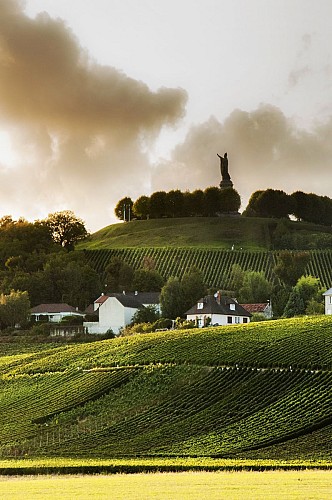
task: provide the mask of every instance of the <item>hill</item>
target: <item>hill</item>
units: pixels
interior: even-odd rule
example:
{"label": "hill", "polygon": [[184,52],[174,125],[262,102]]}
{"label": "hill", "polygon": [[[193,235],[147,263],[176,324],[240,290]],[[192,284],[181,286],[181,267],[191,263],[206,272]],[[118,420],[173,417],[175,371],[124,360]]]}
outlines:
{"label": "hill", "polygon": [[288,244],[292,244],[295,249],[307,249],[332,248],[332,231],[330,227],[294,221],[281,222],[276,219],[239,217],[196,217],[188,218],[155,219],[114,224],[106,227],[93,234],[90,239],[77,245],[77,249],[87,249],[91,250],[146,247],[192,247],[230,249],[267,250],[274,248],[276,238],[289,239]]}
{"label": "hill", "polygon": [[16,349],[13,343],[3,344],[0,360],[0,438],[2,455],[53,456],[215,456],[226,457],[331,460],[332,416],[332,343],[331,318],[319,317],[275,321],[264,323],[186,331],[170,331],[77,345],[28,347]]}

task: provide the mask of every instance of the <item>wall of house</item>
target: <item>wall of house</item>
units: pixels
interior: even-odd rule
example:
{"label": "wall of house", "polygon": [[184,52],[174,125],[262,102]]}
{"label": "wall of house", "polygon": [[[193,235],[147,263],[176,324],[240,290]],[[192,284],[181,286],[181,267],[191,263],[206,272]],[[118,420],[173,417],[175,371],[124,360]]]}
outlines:
{"label": "wall of house", "polygon": [[106,333],[110,328],[115,334],[119,334],[119,330],[130,323],[137,309],[133,308],[124,307],[115,297],[109,297],[99,308],[99,333]]}
{"label": "wall of house", "polygon": [[325,314],[327,315],[331,315],[332,313],[332,296],[330,295],[326,295],[325,298]]}
{"label": "wall of house", "polygon": [[38,318],[41,316],[42,318],[46,316],[48,317],[48,321],[58,323],[56,322],[61,322],[62,319],[67,316],[74,316],[72,315],[80,316],[84,316],[78,312],[61,312],[59,313],[33,313],[30,315],[35,317],[35,321],[42,321],[43,319]]}
{"label": "wall of house", "polygon": [[[239,316],[234,316],[230,315],[229,317],[232,318],[232,323],[228,322],[228,315],[211,314],[192,315],[187,315],[187,319],[195,322],[198,321],[200,326],[204,326],[204,322],[206,321],[206,318],[211,318],[211,325],[227,326],[233,324],[241,324],[245,323],[245,317]],[[248,316],[247,323],[250,323],[250,318]]]}

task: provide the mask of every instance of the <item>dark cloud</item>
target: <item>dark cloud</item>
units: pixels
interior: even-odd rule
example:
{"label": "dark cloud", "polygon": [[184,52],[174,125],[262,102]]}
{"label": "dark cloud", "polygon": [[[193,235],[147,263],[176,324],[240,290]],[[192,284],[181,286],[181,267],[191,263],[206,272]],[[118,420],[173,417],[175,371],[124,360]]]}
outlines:
{"label": "dark cloud", "polygon": [[245,203],[253,191],[270,187],[291,192],[300,189],[304,191],[330,196],[332,192],[332,182],[330,173],[332,165],[332,119],[310,131],[300,129],[277,108],[269,105],[263,105],[251,112],[234,110],[222,124],[213,116],[206,122],[191,128],[185,140],[173,150],[171,160],[155,166],[153,177],[153,190],[160,189],[164,186],[168,189],[179,187],[183,189],[191,189],[204,188],[210,185],[218,185],[220,178],[219,161],[217,154],[228,152],[230,173],[235,187],[240,193]]}
{"label": "dark cloud", "polygon": [[[20,183],[12,181],[13,189],[20,190],[24,183],[32,183],[31,201],[41,200],[45,191],[52,202],[81,206],[82,199],[92,203],[94,199],[105,206],[111,206],[127,185],[129,192],[135,178],[135,185],[132,191],[140,191],[137,179],[149,176],[149,164],[143,150],[144,143],[157,135],[163,126],[175,124],[183,115],[187,97],[185,90],[165,88],[152,92],[145,83],[133,79],[113,67],[99,65],[84,51],[71,31],[61,19],[54,20],[45,12],[33,19],[28,18],[23,11],[24,4],[16,0],[0,0],[0,122],[2,128],[11,126],[11,134],[17,150],[23,158],[19,173]],[[73,196],[80,192],[80,201]]]}

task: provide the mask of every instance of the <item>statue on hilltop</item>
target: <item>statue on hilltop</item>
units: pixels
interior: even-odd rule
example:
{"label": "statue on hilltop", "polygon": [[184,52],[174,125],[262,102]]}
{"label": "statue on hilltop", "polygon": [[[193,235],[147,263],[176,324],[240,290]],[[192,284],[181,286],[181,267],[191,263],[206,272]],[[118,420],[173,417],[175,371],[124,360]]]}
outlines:
{"label": "statue on hilltop", "polygon": [[222,179],[220,183],[220,188],[223,189],[231,187],[233,187],[233,184],[230,177],[228,169],[228,161],[227,152],[226,152],[223,157],[217,153],[217,155],[220,159],[220,168]]}

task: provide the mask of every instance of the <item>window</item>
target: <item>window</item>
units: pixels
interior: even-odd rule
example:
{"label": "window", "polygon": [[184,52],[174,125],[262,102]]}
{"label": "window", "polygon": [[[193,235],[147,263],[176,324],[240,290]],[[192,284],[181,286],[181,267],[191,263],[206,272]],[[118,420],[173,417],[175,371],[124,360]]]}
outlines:
{"label": "window", "polygon": [[235,323],[238,323],[236,324],[240,323],[240,317],[235,317]]}
{"label": "window", "polygon": [[228,306],[230,306],[230,310],[235,311],[235,305],[236,304],[232,303]]}
{"label": "window", "polygon": [[197,309],[203,309],[203,303],[202,302],[198,302],[197,305]]}
{"label": "window", "polygon": [[228,324],[232,324],[232,316],[228,316],[227,318],[227,322]]}
{"label": "window", "polygon": [[248,322],[248,318],[244,317],[243,319],[243,323],[247,323]]}

